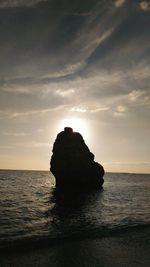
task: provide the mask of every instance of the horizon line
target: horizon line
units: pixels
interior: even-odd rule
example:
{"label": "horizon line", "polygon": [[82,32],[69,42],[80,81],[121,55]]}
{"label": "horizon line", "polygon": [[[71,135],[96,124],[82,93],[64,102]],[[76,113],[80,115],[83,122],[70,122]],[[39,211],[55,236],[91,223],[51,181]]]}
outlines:
{"label": "horizon line", "polygon": [[[7,168],[9,169],[1,168],[0,167],[0,171],[28,171],[43,172],[50,172],[51,174],[51,171],[50,170],[42,169],[44,170],[36,169],[11,169]],[[116,173],[120,174],[118,173],[123,174],[139,174],[150,175],[150,173],[148,172],[142,173],[144,172],[131,172],[125,171],[127,172],[123,171],[125,172],[115,171],[105,171],[105,173]]]}

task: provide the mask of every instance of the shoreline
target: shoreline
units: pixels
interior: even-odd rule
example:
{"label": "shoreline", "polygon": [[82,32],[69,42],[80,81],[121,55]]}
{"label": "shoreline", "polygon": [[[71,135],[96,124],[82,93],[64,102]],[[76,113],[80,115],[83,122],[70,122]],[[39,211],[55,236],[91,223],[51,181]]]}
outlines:
{"label": "shoreline", "polygon": [[60,240],[51,240],[52,242],[48,244],[43,242],[38,244],[33,243],[29,246],[25,248],[21,247],[2,249],[1,251],[0,266],[41,266],[52,266],[57,267],[62,266],[66,267],[67,266],[88,266],[93,267],[97,266],[104,267],[123,267],[127,266],[132,267],[150,267],[150,238],[149,240],[150,232],[150,226],[143,227],[132,227],[134,228],[107,235],[102,236],[101,238],[99,237],[75,239],[75,238],[67,240],[64,239]]}

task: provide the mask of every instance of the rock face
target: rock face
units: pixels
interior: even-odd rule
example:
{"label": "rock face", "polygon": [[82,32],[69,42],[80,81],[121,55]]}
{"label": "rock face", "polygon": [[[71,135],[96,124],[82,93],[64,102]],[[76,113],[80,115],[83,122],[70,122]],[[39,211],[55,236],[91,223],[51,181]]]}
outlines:
{"label": "rock face", "polygon": [[65,127],[63,131],[58,134],[53,146],[53,151],[52,149],[53,154],[51,158],[50,165],[50,170],[55,177],[56,181],[56,188],[97,188],[101,187],[104,181],[103,179],[104,171],[103,166],[98,163],[94,161],[94,156],[89,149],[85,143],[83,138],[81,134],[77,132],[73,132],[73,129],[69,127]]}

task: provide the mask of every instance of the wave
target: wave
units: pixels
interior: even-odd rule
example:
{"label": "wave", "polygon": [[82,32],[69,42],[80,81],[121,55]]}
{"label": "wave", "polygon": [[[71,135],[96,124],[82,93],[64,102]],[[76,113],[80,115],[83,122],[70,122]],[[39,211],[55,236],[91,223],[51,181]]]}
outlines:
{"label": "wave", "polygon": [[115,228],[111,229],[101,229],[101,231],[93,231],[89,233],[75,233],[71,235],[65,236],[60,236],[54,237],[48,236],[28,237],[10,241],[5,241],[0,243],[0,252],[4,253],[8,253],[10,251],[21,251],[39,248],[44,248],[50,246],[56,245],[61,243],[68,242],[86,240],[100,239],[106,237],[118,236],[119,235],[132,232],[137,233],[141,232],[147,229],[149,229],[150,231],[150,224],[143,224],[139,225],[136,225],[120,227]]}

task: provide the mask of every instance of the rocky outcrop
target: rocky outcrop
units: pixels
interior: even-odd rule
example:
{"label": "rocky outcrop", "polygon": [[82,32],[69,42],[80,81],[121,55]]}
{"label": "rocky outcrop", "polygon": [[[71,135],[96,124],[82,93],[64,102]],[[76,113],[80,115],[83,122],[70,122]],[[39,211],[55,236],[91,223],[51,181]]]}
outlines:
{"label": "rocky outcrop", "polygon": [[73,132],[73,129],[69,127],[65,127],[63,131],[58,134],[56,139],[54,143],[52,152],[53,152],[50,163],[50,170],[55,177],[56,181],[56,188],[97,188],[101,187],[104,181],[103,179],[104,171],[103,166],[98,163],[94,161],[94,154],[90,152],[89,148],[85,143],[83,138],[81,134],[77,132]]}

